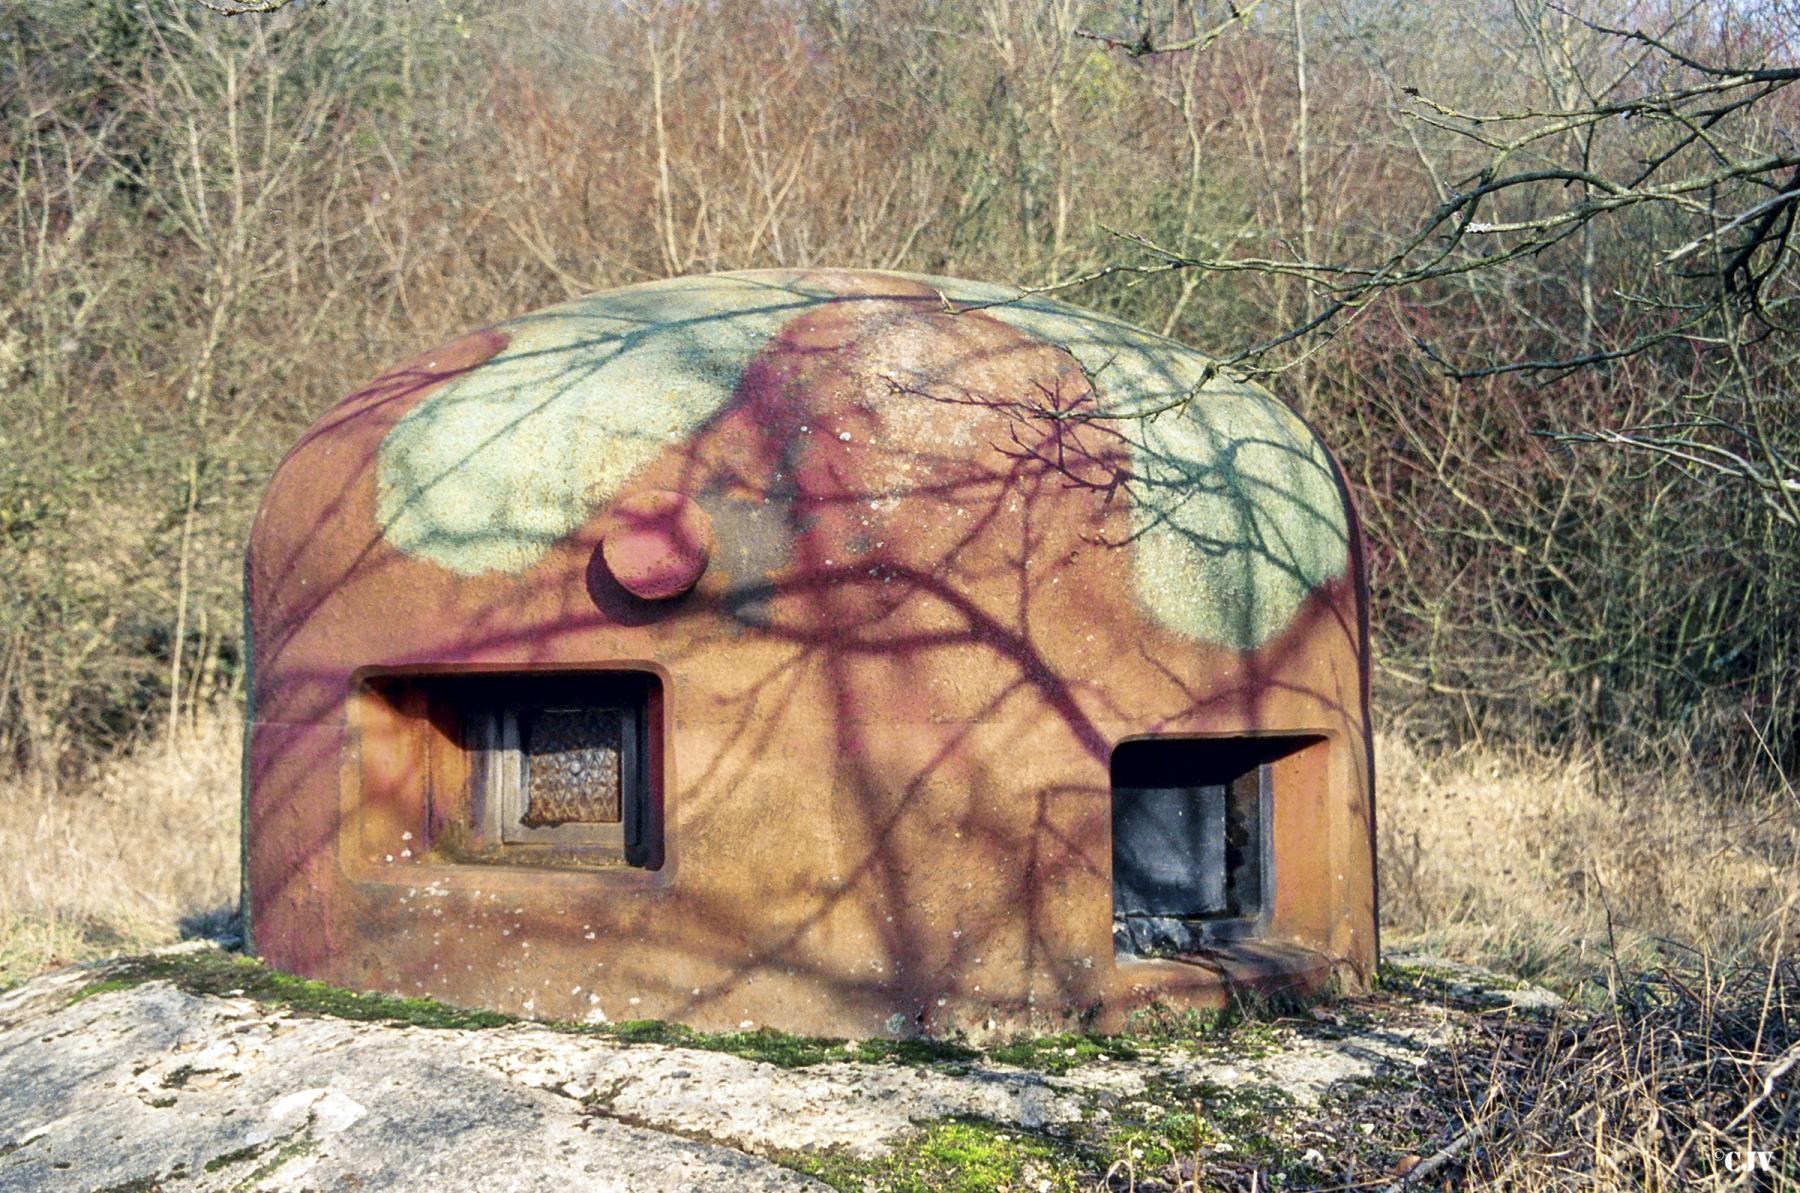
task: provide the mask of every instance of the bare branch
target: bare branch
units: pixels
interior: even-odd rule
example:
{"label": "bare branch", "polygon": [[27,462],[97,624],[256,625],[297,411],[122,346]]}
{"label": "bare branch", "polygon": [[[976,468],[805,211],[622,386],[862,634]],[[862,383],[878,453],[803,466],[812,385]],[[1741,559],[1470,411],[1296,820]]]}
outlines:
{"label": "bare branch", "polygon": [[1188,51],[1202,52],[1235,27],[1244,25],[1264,0],[1247,0],[1242,5],[1227,3],[1228,16],[1224,21],[1178,41],[1158,43],[1153,22],[1146,18],[1133,35],[1108,35],[1082,29],[1075,30],[1075,36],[1099,42],[1108,48],[1123,51],[1128,57],[1139,58]]}

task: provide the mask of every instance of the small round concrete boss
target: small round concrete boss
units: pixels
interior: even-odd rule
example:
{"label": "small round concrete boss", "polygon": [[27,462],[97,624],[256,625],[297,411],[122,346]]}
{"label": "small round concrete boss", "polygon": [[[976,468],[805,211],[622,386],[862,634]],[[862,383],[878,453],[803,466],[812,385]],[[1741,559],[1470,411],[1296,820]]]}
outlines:
{"label": "small round concrete boss", "polygon": [[612,577],[631,594],[644,600],[661,600],[680,596],[695,585],[708,564],[712,540],[710,520],[705,511],[685,495],[665,490],[648,490],[627,497],[611,508],[602,541],[602,555]]}

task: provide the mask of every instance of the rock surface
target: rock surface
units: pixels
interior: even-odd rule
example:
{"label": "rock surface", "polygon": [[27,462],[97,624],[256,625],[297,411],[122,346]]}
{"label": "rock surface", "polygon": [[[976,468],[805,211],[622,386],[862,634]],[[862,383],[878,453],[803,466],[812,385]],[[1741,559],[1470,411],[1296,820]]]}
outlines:
{"label": "rock surface", "polygon": [[337,1019],[236,997],[189,993],[162,979],[94,993],[95,970],[43,976],[0,998],[0,1191],[190,1189],[649,1190],[802,1190],[828,1187],[783,1163],[802,1153],[878,1158],[929,1124],[957,1117],[1056,1136],[1154,1089],[1255,1087],[1304,1110],[1335,1086],[1421,1065],[1438,1033],[1429,1025],[1361,1026],[1287,1038],[1254,1056],[1214,1056],[1178,1048],[1037,1072],[979,1059],[948,1065],[842,1062],[788,1068],[723,1052],[642,1044],[525,1023],[473,1031]]}

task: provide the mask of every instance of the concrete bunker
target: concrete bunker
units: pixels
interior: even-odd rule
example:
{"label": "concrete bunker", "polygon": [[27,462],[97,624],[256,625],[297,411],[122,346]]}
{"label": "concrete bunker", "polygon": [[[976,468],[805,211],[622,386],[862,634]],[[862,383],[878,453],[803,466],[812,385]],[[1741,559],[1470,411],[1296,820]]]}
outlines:
{"label": "concrete bunker", "polygon": [[1376,957],[1366,619],[1360,536],[1334,463],[1303,422],[1263,389],[1227,378],[1192,349],[1105,316],[978,282],[887,273],[820,270],[723,274],[650,283],[583,298],[477,332],[392,370],[324,415],[279,466],[254,524],[247,573],[254,674],[246,772],[246,907],[252,946],[277,967],[347,985],[543,1016],[669,1020],[852,1036],[1086,1026],[1114,1030],[1145,1006],[1218,1006],[1237,987],[1308,992],[1368,973]]}

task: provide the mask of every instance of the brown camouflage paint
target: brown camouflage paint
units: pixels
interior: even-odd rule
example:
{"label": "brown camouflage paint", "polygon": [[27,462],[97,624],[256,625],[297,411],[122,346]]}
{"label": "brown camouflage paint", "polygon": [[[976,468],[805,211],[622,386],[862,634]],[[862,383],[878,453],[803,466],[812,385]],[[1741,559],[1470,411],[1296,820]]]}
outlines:
{"label": "brown camouflage paint", "polygon": [[646,490],[622,498],[613,505],[602,539],[602,555],[607,573],[632,595],[645,600],[666,600],[687,592],[698,580],[711,558],[711,519],[697,503],[687,496],[662,490]]}
{"label": "brown camouflage paint", "polygon": [[[1370,973],[1376,954],[1366,616],[1359,531],[1333,476],[1344,563],[1250,645],[1206,640],[1158,616],[1143,589],[1129,424],[1067,417],[1106,401],[1107,373],[984,309],[959,309],[931,279],[827,271],[741,276],[807,290],[692,429],[647,453],[627,477],[586,492],[591,511],[572,529],[517,555],[518,570],[461,568],[401,547],[381,461],[396,424],[437,395],[454,395],[522,334],[514,324],[475,333],[392,371],[324,416],[279,466],[252,532],[248,578],[254,669],[246,778],[246,899],[255,949],[277,967],[340,984],[548,1017],[677,1020],[710,1030],[754,1025],[845,1036],[1074,1026],[1114,1029],[1145,1005],[1218,1006],[1232,983],[1305,990]],[[466,781],[466,762],[423,707],[395,707],[366,677],[422,671],[608,671],[653,672],[650,763],[665,826],[658,868],[560,869],[451,863],[432,847]],[[1147,735],[1316,734],[1319,742],[1275,764],[1274,901],[1267,939],[1202,959],[1115,959],[1112,940],[1109,756],[1117,742]],[[711,560],[690,592],[653,603],[630,596],[609,573],[600,544],[618,501],[655,490],[687,495],[711,521]]]}

